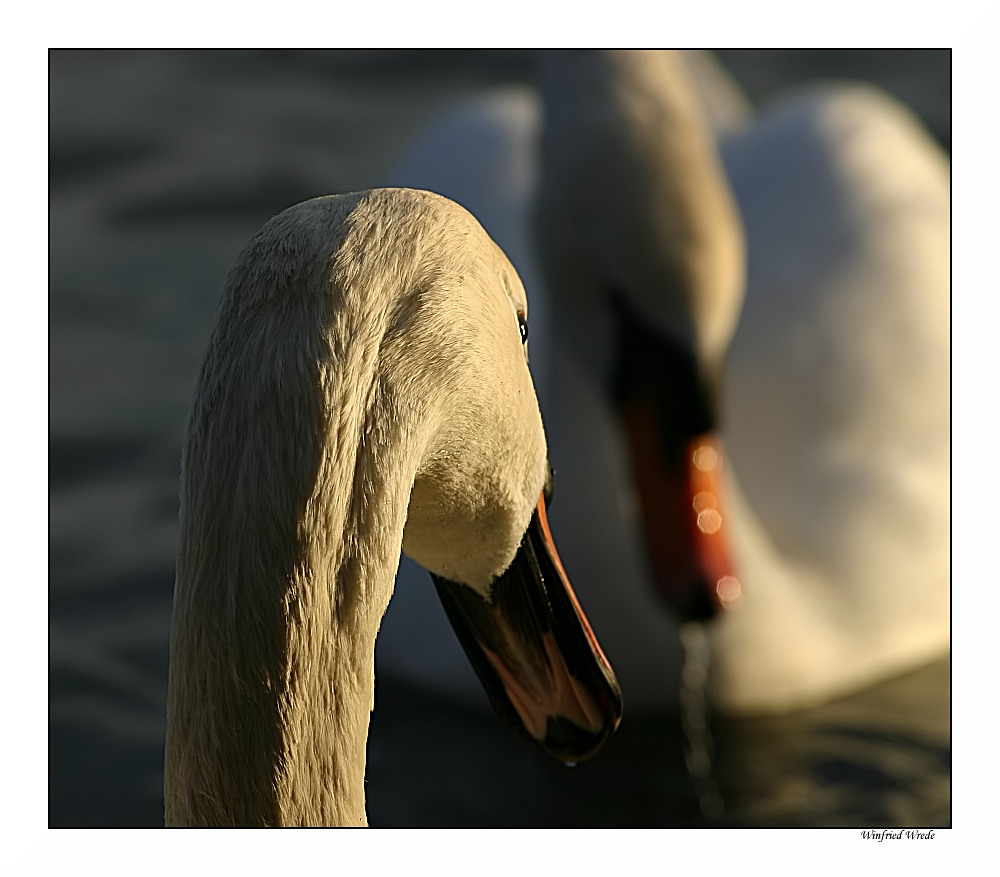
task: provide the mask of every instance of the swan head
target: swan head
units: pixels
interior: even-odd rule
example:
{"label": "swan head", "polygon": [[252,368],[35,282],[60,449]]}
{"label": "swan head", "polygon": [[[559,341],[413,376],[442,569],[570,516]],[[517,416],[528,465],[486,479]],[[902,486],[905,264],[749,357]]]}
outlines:
{"label": "swan head", "polygon": [[[353,207],[348,224],[352,227],[334,262],[356,272],[358,264],[375,268],[379,276],[368,280],[386,316],[377,343],[375,428],[401,431],[412,456],[402,466],[412,474],[401,544],[402,551],[430,572],[455,631],[498,712],[523,734],[559,760],[574,762],[593,756],[618,725],[622,708],[617,682],[577,601],[557,553],[546,519],[546,495],[551,493],[551,473],[544,430],[527,359],[528,305],[524,287],[507,257],[466,210],[448,199],[426,192],[398,189],[373,191]],[[390,263],[372,262],[371,252],[394,254]]]}
{"label": "swan head", "polygon": [[[441,404],[429,413],[428,424],[433,424],[412,486],[402,551],[433,573],[462,583],[488,599],[493,581],[511,565],[550,472],[544,430],[527,359],[528,302],[521,280],[503,253],[464,210],[452,222],[460,228],[446,233],[462,243],[453,265],[438,272],[421,293],[423,314],[415,315],[407,331],[407,346],[423,359],[423,377],[435,383]],[[471,228],[459,230],[466,220]],[[441,250],[452,254],[452,245]]]}
{"label": "swan head", "polygon": [[617,726],[621,710],[616,681],[576,602],[545,525],[546,440],[526,358],[527,296],[512,266],[469,213],[454,203],[427,191],[387,189],[313,199],[274,216],[246,246],[230,273],[191,407],[182,465],[181,524],[172,628],[165,793],[168,822],[195,824],[363,824],[364,750],[374,683],[374,648],[403,549],[432,572],[455,629],[500,714],[554,757],[575,761],[593,754]]}
{"label": "swan head", "polygon": [[707,373],[718,372],[735,329],[742,301],[745,256],[742,228],[691,73],[679,52],[644,51],[557,51],[545,53],[540,76],[546,111],[542,139],[542,181],[534,213],[543,264],[571,335],[587,360],[606,376],[614,358],[614,321],[609,292],[623,297],[634,313],[675,345],[691,353]]}
{"label": "swan head", "polygon": [[740,589],[730,559],[722,498],[722,447],[718,437],[718,400],[724,360],[737,323],[743,296],[744,248],[742,228],[694,82],[680,54],[642,50],[638,52],[556,52],[548,58],[541,77],[546,106],[542,180],[534,217],[543,263],[571,342],[598,379],[609,383],[630,452],[653,580],[672,606],[684,617],[704,618],[731,602]]}

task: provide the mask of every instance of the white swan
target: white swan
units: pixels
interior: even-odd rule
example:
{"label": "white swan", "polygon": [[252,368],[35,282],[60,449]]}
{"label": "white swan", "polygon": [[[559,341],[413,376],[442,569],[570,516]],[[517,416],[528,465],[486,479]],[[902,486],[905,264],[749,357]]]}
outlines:
{"label": "white swan", "polygon": [[[770,536],[756,535],[749,520],[739,547],[748,593],[745,610],[724,619],[713,634],[720,701],[734,706],[761,707],[825,699],[919,666],[947,653],[950,647],[950,186],[947,159],[909,112],[883,94],[861,87],[836,90],[821,88],[792,97],[723,149],[739,204],[756,205],[753,222],[746,223],[749,288],[739,328],[730,347],[723,410],[734,470],[760,525]],[[749,599],[754,580],[762,581],[759,599]],[[780,634],[770,640],[765,630],[769,619]],[[754,655],[753,662],[738,662],[738,654]],[[815,283],[799,291],[809,274]],[[792,196],[774,199],[776,189]]]}
{"label": "white swan", "polygon": [[[628,503],[617,502],[627,477],[616,419],[600,395],[619,350],[611,290],[653,338],[675,338],[717,386],[714,414],[725,441],[723,532],[728,531],[733,609],[709,624],[714,660],[713,697],[718,707],[743,712],[788,710],[826,700],[934,659],[949,648],[949,199],[947,162],[909,114],[886,96],[863,86],[813,90],[785,100],[753,120],[739,113],[724,121],[723,158],[747,241],[746,299],[741,312],[741,237],[711,136],[681,59],[668,53],[568,54],[554,58],[546,76],[546,188],[538,194],[542,248],[551,277],[548,318],[555,335],[543,348],[557,353],[540,385],[553,462],[566,479],[553,510],[553,525],[576,585],[622,683],[630,709],[670,705],[679,661],[675,630],[652,592]],[[509,92],[460,111],[443,126],[455,141],[464,125],[478,137],[492,136],[535,175],[541,113],[534,96]],[[449,184],[447,169],[461,163],[458,147],[432,169],[427,157],[450,146],[433,132],[416,151],[426,162],[420,177],[412,160],[400,181],[426,186],[470,204],[491,231],[491,214],[481,193]],[[537,304],[531,244],[508,248]],[[494,237],[507,246],[500,224]],[[575,526],[563,526],[564,508]]]}
{"label": "white swan", "polygon": [[523,288],[508,260],[466,210],[431,193],[391,189],[313,199],[273,217],[243,251],[227,282],[218,322],[202,366],[186,438],[181,495],[181,527],[171,644],[165,777],[166,822],[173,825],[364,825],[365,743],[374,694],[373,653],[378,625],[390,598],[401,549],[431,570],[447,611],[497,709],[516,729],[561,760],[576,761],[591,755],[615,728],[621,710],[614,677],[577,606],[550,538],[541,493],[549,475],[545,438],[523,346],[527,305]]}

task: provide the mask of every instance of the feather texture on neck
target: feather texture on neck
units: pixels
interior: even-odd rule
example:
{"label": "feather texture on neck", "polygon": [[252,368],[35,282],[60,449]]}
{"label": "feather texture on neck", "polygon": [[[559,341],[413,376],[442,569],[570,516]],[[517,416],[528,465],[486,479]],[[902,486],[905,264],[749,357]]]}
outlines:
{"label": "feather texture on neck", "polygon": [[509,564],[530,517],[545,471],[545,438],[512,313],[525,296],[513,269],[469,214],[439,196],[404,190],[384,190],[307,201],[273,218],[250,243],[227,280],[218,323],[201,371],[183,459],[181,529],[172,635],[165,794],[167,824],[364,824],[365,744],[374,691],[373,651],[378,625],[391,595],[409,509],[419,505],[406,535],[407,553],[437,572],[482,589]]}

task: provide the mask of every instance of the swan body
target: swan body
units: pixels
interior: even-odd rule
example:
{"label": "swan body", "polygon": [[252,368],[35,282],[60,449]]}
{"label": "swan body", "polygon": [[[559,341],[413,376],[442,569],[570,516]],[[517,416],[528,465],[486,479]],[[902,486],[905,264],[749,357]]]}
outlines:
{"label": "swan body", "polygon": [[[249,244],[232,270],[198,382],[183,457],[180,539],[172,630],[165,779],[166,822],[189,825],[364,825],[365,743],[374,693],[374,647],[379,624],[392,592],[401,549],[432,572],[455,627],[502,714],[522,733],[562,759],[586,758],[617,723],[614,679],[561,578],[539,497],[549,477],[545,436],[520,336],[528,305],[517,272],[469,213],[436,194],[390,189],[313,199],[275,216]],[[527,634],[517,626],[527,612],[508,601],[536,583],[530,574],[511,582],[526,551],[556,615],[538,615]],[[598,675],[593,688],[581,663],[593,658]],[[569,695],[560,687],[568,669],[576,683]],[[568,648],[567,669],[557,656]]]}
{"label": "swan body", "polygon": [[744,519],[739,548],[747,589],[759,580],[758,596],[713,629],[717,690],[723,704],[738,708],[768,708],[838,695],[922,665],[946,653],[950,646],[950,191],[947,159],[907,111],[875,89],[815,87],[788,99],[722,148],[736,197],[756,221],[747,222],[748,290],[739,328],[729,348],[723,407],[734,480],[752,509],[733,507]]}
{"label": "swan body", "polygon": [[[450,139],[436,139],[441,162],[407,167],[406,183],[425,185],[464,203],[478,198],[477,213],[489,229],[488,191],[503,188],[484,168],[487,186],[468,190],[448,170],[460,162],[461,118],[476,137],[492,136],[529,169],[538,238],[512,254],[536,301],[544,300],[552,337],[541,347],[547,383],[541,397],[554,465],[568,483],[552,510],[564,560],[621,680],[630,709],[673,707],[681,658],[675,622],[651,588],[647,535],[630,486],[635,453],[604,390],[617,356],[613,297],[621,299],[645,327],[691,355],[715,389],[715,417],[724,448],[720,491],[738,597],[707,625],[713,656],[712,695],[717,708],[740,713],[785,711],[816,704],[933,660],[949,649],[949,193],[947,160],[910,115],[891,99],[866,86],[807,89],[754,116],[731,94],[704,113],[713,83],[687,59],[667,53],[566,54],[543,71],[544,114],[536,96],[509,92],[456,111],[446,124]],[[416,151],[433,156],[433,131]]]}

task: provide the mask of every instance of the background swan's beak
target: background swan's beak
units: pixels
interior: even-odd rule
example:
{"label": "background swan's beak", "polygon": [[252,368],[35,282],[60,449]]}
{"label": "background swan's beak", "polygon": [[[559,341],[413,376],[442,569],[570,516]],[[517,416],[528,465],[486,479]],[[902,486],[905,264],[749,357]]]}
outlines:
{"label": "background swan's beak", "polygon": [[540,745],[547,753],[564,762],[575,763],[594,756],[618,725],[621,715],[621,696],[618,683],[579,605],[558,556],[547,524],[545,498],[541,496],[517,554],[508,570],[494,581],[489,603],[472,589],[432,574],[437,591],[459,639],[497,712],[524,736]]}
{"label": "background swan's beak", "polygon": [[621,407],[620,414],[625,428],[641,510],[642,523],[653,580],[657,588],[683,619],[704,620],[737,601],[741,595],[741,585],[734,572],[728,541],[728,531],[722,481],[723,453],[721,440],[712,432],[694,437],[677,448],[678,459],[665,461],[656,405],[653,400],[637,396]]}
{"label": "background swan's beak", "polygon": [[618,339],[611,391],[624,431],[640,506],[641,523],[654,586],[683,620],[706,620],[741,597],[741,585],[734,572],[729,545],[729,531],[723,485],[723,447],[716,431],[716,382],[690,346],[660,335],[632,310],[624,295],[612,288],[608,291],[616,318]]}

